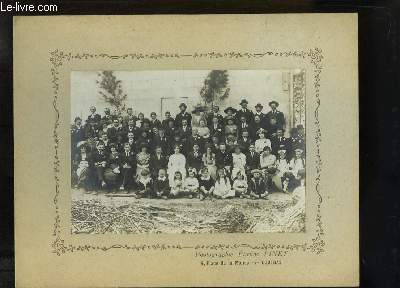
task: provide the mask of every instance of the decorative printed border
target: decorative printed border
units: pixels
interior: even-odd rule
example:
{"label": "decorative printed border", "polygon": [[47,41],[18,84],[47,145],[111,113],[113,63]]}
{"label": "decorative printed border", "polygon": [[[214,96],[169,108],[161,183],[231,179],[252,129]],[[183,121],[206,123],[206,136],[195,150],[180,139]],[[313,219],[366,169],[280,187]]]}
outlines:
{"label": "decorative printed border", "polygon": [[[321,210],[323,199],[320,190],[321,172],[323,163],[320,151],[322,136],[319,118],[319,110],[321,105],[320,92],[323,54],[321,49],[317,47],[306,51],[288,51],[284,52],[268,51],[262,53],[234,52],[219,53],[215,52],[186,54],[172,53],[162,53],[150,54],[134,53],[121,55],[80,53],[67,53],[57,49],[50,52],[51,75],[51,79],[53,90],[53,105],[55,112],[55,122],[53,131],[54,147],[55,151],[53,168],[54,172],[55,188],[55,192],[53,200],[55,211],[55,220],[53,230],[52,252],[59,256],[68,252],[107,251],[113,249],[123,249],[135,251],[185,249],[198,249],[221,250],[247,248],[257,250],[273,250],[278,249],[290,251],[297,251],[310,252],[318,254],[323,253],[325,249],[324,233]],[[307,60],[313,65],[313,83],[315,92],[314,96],[317,105],[314,112],[314,123],[316,127],[315,133],[316,157],[315,165],[316,169],[315,186],[315,191],[318,198],[316,220],[315,237],[311,239],[311,243],[289,244],[282,244],[262,243],[258,245],[242,244],[232,244],[220,243],[208,245],[183,246],[179,244],[130,245],[124,244],[116,244],[109,246],[77,245],[67,244],[61,235],[60,212],[59,198],[60,194],[60,173],[59,140],[58,130],[60,123],[60,114],[58,106],[59,90],[59,69],[63,64],[72,60],[102,59],[107,60],[149,60],[193,58],[193,59],[202,58],[214,59],[223,58],[230,59],[249,58],[262,58],[266,56],[285,57],[293,57]]]}

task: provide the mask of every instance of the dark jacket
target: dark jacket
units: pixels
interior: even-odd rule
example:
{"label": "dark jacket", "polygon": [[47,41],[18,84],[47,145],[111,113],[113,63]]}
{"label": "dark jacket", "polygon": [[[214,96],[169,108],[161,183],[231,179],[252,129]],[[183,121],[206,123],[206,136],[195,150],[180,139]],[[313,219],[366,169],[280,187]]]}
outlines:
{"label": "dark jacket", "polygon": [[265,193],[267,187],[265,181],[260,178],[256,180],[253,177],[249,182],[248,189],[250,193],[254,193],[260,195]]}
{"label": "dark jacket", "polygon": [[192,115],[190,113],[186,112],[183,113],[181,112],[177,114],[175,118],[175,127],[181,127],[182,125],[182,120],[186,119],[189,126],[191,126]]}
{"label": "dark jacket", "polygon": [[227,151],[226,150],[223,154],[221,151],[217,151],[216,154],[216,164],[217,168],[222,168],[226,166],[232,166],[232,160],[233,162],[232,155],[232,154]]}
{"label": "dark jacket", "polygon": [[187,168],[194,167],[198,173],[203,164],[202,157],[202,153],[201,155],[200,150],[197,154],[197,158],[194,154],[194,152],[190,152],[188,155],[186,165],[187,163]]}
{"label": "dark jacket", "polygon": [[253,157],[249,151],[247,154],[246,152],[246,164],[248,168],[248,169],[252,170],[258,168],[260,165],[260,157],[259,153],[255,152],[254,151]]}

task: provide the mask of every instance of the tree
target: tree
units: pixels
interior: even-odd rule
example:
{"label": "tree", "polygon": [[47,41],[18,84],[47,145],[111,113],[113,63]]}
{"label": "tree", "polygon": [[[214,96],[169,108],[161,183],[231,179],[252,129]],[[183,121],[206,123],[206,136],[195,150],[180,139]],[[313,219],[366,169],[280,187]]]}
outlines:
{"label": "tree", "polygon": [[229,96],[229,88],[227,88],[229,80],[228,74],[227,70],[212,70],[207,76],[205,80],[204,79],[204,84],[200,92],[201,97],[202,97],[206,104],[213,104],[214,101],[219,101],[223,100]]}
{"label": "tree", "polygon": [[125,110],[125,101],[128,95],[124,93],[122,89],[122,81],[117,79],[113,71],[103,71],[97,74],[101,80],[95,82],[99,84],[100,88],[99,94],[101,98],[112,106],[115,107],[118,112],[119,113]]}

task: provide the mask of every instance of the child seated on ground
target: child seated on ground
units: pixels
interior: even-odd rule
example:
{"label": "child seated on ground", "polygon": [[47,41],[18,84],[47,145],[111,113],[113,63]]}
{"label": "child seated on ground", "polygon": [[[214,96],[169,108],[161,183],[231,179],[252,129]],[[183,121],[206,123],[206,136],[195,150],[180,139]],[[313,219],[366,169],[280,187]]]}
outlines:
{"label": "child seated on ground", "polygon": [[182,174],[180,171],[176,171],[174,174],[173,183],[171,183],[171,185],[170,196],[175,198],[183,194],[184,192],[184,182],[182,178]]}
{"label": "child seated on ground", "polygon": [[244,175],[241,171],[238,171],[233,183],[233,190],[235,191],[235,195],[238,197],[243,198],[248,198],[249,196],[247,192],[248,192],[248,185]]}
{"label": "child seated on ground", "polygon": [[190,199],[197,196],[198,195],[199,183],[197,178],[196,177],[196,172],[197,172],[195,168],[189,168],[188,171],[188,177],[185,179],[184,184],[184,189],[185,193]]}
{"label": "child seated on ground", "polygon": [[151,177],[150,176],[150,171],[147,169],[143,169],[140,174],[140,176],[137,180],[137,186],[138,190],[136,196],[136,198],[140,198],[145,197],[151,198],[151,197],[153,193],[153,181]]}
{"label": "child seated on ground", "polygon": [[251,171],[252,176],[253,176],[249,183],[249,188],[248,186],[249,193],[251,198],[254,199],[266,198],[268,194],[267,188],[265,182],[261,177],[262,172],[258,169],[255,169]]}
{"label": "child seated on ground", "polygon": [[217,178],[214,187],[214,191],[213,193],[215,197],[219,199],[223,199],[230,198],[235,196],[235,193],[231,186],[230,180],[227,176],[224,168],[218,169]]}
{"label": "child seated on ground", "polygon": [[200,193],[199,197],[201,201],[208,197],[211,199],[213,198],[214,184],[214,182],[210,175],[207,167],[204,167],[201,171],[201,176],[199,180],[199,189]]}
{"label": "child seated on ground", "polygon": [[166,178],[166,173],[165,169],[160,169],[158,172],[158,176],[154,182],[154,189],[155,195],[157,198],[168,199],[168,198],[170,191],[169,182],[167,176]]}

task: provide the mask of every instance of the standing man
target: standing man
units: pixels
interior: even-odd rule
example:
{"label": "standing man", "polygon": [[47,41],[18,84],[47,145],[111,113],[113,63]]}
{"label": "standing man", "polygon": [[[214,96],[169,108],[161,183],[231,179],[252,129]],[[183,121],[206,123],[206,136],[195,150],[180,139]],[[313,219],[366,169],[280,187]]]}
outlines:
{"label": "standing man", "polygon": [[113,119],[111,115],[110,109],[107,107],[105,108],[104,109],[104,115],[101,120],[102,120],[103,125],[105,122],[108,126],[109,125],[113,123]]}
{"label": "standing man", "polygon": [[276,110],[279,105],[279,103],[275,101],[272,101],[268,103],[271,108],[271,112],[270,110],[266,115],[267,130],[270,134],[270,135],[274,136],[278,128],[284,130],[286,125],[284,114],[280,111]]}
{"label": "standing man", "polygon": [[213,111],[210,113],[209,114],[207,118],[207,123],[209,126],[212,122],[213,124],[213,119],[215,116],[218,120],[218,124],[221,126],[223,126],[224,121],[224,117],[220,114],[219,110],[219,106],[215,105],[213,107]]}
{"label": "standing man", "polygon": [[170,121],[174,121],[175,120],[171,117],[171,113],[168,111],[166,111],[165,114],[165,119],[162,121],[162,125],[163,129],[167,129],[169,126],[168,122]]}
{"label": "standing man", "polygon": [[162,128],[161,127],[161,123],[157,118],[157,114],[155,112],[151,112],[150,117],[150,128],[152,129],[156,127],[158,129]]}
{"label": "standing man", "polygon": [[263,107],[259,102],[255,107],[256,111],[254,114],[254,118],[255,116],[259,116],[261,124],[262,125],[264,125],[266,120],[266,114],[262,113]]}
{"label": "standing man", "polygon": [[189,126],[191,126],[192,119],[192,115],[190,113],[186,112],[187,106],[185,103],[182,103],[179,105],[180,111],[181,112],[177,114],[175,120],[175,127],[177,127],[177,128],[182,126],[182,120],[186,120]]}
{"label": "standing man", "polygon": [[129,120],[133,120],[133,123],[136,123],[136,118],[133,114],[133,110],[131,107],[126,109],[127,113],[127,114],[123,119],[124,126],[127,126],[129,122]]}
{"label": "standing man", "polygon": [[95,106],[91,106],[90,109],[90,115],[88,117],[86,122],[88,123],[92,122],[93,123],[97,123],[95,124],[99,125],[101,120],[101,116],[100,115],[96,113],[96,108]]}
{"label": "standing man", "polygon": [[246,119],[247,123],[253,123],[254,117],[254,115],[252,111],[247,108],[248,102],[246,99],[242,99],[240,103],[241,109],[238,109],[236,115],[236,123],[240,122],[240,119],[243,115]]}

